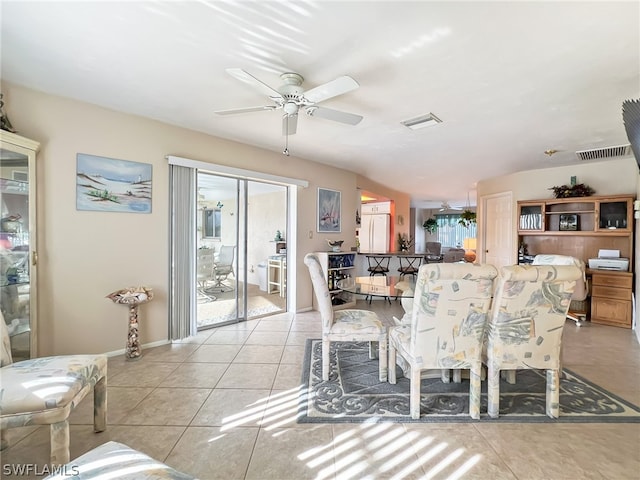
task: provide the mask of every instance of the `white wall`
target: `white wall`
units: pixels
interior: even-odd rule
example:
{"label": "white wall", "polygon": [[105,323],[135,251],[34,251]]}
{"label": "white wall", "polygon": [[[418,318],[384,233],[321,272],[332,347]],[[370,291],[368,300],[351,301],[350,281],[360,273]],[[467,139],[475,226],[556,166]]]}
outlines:
{"label": "white wall", "polygon": [[[107,352],[124,349],[127,327],[127,309],[104,298],[112,291],[134,285],[147,285],[154,289],[155,299],[140,309],[142,343],[158,342],[167,338],[168,324],[167,296],[168,274],[168,167],[165,156],[170,154],[213,163],[289,177],[309,180],[309,187],[298,192],[298,236],[286,240],[297,242],[297,304],[300,309],[311,307],[312,293],[310,279],[302,258],[306,252],[327,249],[327,239],[345,238],[345,247],[354,246],[355,216],[346,213],[355,211],[358,205],[356,175],[347,171],[225,140],[151,120],[117,112],[80,102],[45,94],[3,82],[4,108],[19,134],[40,142],[41,146],[37,161],[38,187],[39,312],[39,355],[91,352]],[[76,156],[78,152],[153,164],[152,214],[145,214],[75,211]],[[318,234],[315,230],[317,186],[342,191],[343,234]],[[271,226],[267,232],[270,238],[276,233]]]}

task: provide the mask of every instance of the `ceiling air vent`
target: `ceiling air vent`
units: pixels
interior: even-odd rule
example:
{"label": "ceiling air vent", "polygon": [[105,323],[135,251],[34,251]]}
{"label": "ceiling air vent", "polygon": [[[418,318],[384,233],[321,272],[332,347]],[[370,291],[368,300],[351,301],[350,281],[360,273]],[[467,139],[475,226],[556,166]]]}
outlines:
{"label": "ceiling air vent", "polygon": [[625,145],[609,147],[588,150],[576,151],[576,154],[579,160],[589,160],[608,159],[627,156],[632,154],[630,144]]}
{"label": "ceiling air vent", "polygon": [[414,130],[437,124],[443,122],[439,118],[432,113],[427,113],[429,114],[424,115],[400,122],[402,124],[408,128]]}

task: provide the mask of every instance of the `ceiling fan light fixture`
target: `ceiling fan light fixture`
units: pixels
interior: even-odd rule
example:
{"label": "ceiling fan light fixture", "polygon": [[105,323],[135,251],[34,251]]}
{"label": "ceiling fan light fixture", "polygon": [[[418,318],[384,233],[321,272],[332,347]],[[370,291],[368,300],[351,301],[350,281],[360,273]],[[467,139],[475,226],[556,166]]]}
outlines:
{"label": "ceiling fan light fixture", "polygon": [[400,122],[403,125],[410,129],[415,130],[435,125],[443,121],[431,112],[424,115]]}

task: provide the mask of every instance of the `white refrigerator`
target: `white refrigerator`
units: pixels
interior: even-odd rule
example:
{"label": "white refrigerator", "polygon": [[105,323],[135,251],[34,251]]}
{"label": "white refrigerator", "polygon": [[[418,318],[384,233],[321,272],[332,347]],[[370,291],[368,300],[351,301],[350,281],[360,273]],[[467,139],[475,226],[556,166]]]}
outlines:
{"label": "white refrigerator", "polygon": [[360,253],[388,253],[389,249],[390,221],[390,214],[376,214],[370,215],[366,214],[361,216],[361,224],[359,236],[360,248]]}

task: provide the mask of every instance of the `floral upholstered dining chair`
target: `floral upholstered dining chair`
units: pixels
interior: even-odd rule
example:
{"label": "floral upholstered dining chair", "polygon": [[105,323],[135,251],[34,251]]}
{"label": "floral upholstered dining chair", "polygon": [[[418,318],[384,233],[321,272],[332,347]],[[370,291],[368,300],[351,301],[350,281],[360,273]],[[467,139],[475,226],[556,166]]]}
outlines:
{"label": "floral upholstered dining chair", "polygon": [[576,284],[582,277],[582,270],[574,265],[517,265],[502,268],[487,327],[483,349],[483,362],[488,366],[488,416],[495,418],[499,416],[499,393],[500,371],[514,371],[520,369],[537,369],[546,370],[546,414],[553,419],[559,417],[559,386],[561,341],[566,316]]}
{"label": "floral upholstered dining chair", "polygon": [[[324,381],[329,380],[330,354],[330,342],[378,342],[379,354],[379,381],[387,381],[387,330],[375,312],[358,309],[346,309],[334,311],[332,304],[328,287],[322,267],[317,255],[310,253],[304,256],[304,262],[308,267],[322,322],[322,377]],[[372,353],[370,344],[370,353]]]}
{"label": "floral upholstered dining chair", "polygon": [[389,334],[389,383],[396,383],[396,356],[401,356],[408,365],[410,380],[410,416],[416,420],[420,417],[420,393],[421,371],[431,369],[470,369],[469,415],[476,420],[480,417],[481,356],[483,335],[497,271],[492,265],[435,263],[422,265],[419,270],[410,322],[391,328]]}
{"label": "floral upholstered dining chair", "polygon": [[32,425],[50,425],[50,462],[55,465],[68,463],[70,458],[69,445],[69,428],[68,417],[77,404],[94,388],[94,430],[98,432],[106,430],[107,392],[107,355],[64,355],[36,358],[12,363],[9,334],[4,318],[0,312],[0,423],[1,449],[8,448],[7,429]]}

